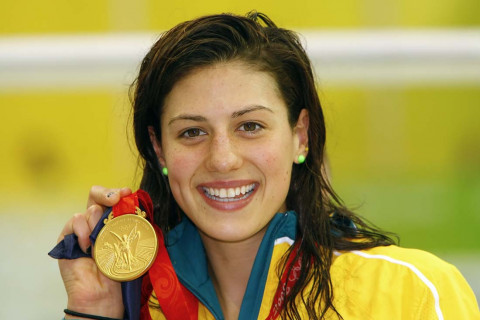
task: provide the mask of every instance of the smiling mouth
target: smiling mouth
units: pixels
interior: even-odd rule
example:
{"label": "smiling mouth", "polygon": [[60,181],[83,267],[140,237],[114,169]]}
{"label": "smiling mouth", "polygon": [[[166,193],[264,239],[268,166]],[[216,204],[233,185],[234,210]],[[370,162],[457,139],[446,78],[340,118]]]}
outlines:
{"label": "smiling mouth", "polygon": [[252,194],[255,189],[255,183],[233,188],[212,188],[202,187],[206,197],[213,200],[223,202],[230,202],[242,200],[247,198],[251,194]]}

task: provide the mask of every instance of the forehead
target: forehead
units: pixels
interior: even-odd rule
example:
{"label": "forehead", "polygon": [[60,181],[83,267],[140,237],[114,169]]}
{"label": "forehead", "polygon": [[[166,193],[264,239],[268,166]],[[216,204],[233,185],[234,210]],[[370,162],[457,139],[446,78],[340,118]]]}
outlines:
{"label": "forehead", "polygon": [[233,110],[250,105],[264,105],[273,109],[286,107],[275,80],[269,73],[257,70],[253,67],[245,63],[238,61],[221,63],[210,66],[195,69],[182,78],[175,84],[165,100],[164,107],[162,114],[166,116],[174,116],[179,113],[186,112],[219,112],[223,110]]}

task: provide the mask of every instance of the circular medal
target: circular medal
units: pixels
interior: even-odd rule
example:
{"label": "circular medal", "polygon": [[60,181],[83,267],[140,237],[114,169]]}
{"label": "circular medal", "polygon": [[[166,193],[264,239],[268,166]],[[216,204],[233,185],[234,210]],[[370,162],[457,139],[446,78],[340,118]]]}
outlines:
{"label": "circular medal", "polygon": [[128,281],[136,279],[146,273],[153,263],[156,257],[158,248],[157,236],[155,231],[151,224],[143,217],[135,214],[125,214],[112,219],[112,216],[105,220],[105,225],[98,234],[93,250],[93,257],[100,271],[109,278],[116,281]]}

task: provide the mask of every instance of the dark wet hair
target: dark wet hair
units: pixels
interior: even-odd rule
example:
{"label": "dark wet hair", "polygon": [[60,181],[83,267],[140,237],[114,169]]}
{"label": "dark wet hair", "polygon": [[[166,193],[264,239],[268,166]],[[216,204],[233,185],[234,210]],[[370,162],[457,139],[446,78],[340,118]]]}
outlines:
{"label": "dark wet hair", "polygon": [[[309,150],[304,165],[293,165],[291,182],[286,201],[288,210],[295,210],[298,215],[298,236],[299,250],[294,259],[301,260],[302,271],[299,279],[286,298],[281,318],[300,319],[299,302],[307,310],[309,319],[322,319],[330,308],[340,317],[333,304],[333,292],[330,274],[333,250],[345,250],[362,249],[395,243],[388,236],[367,224],[363,220],[343,206],[339,198],[332,189],[324,172],[324,160],[326,133],[323,113],[316,88],[311,64],[298,37],[294,32],[277,27],[265,14],[251,12],[245,17],[229,14],[212,15],[181,23],[162,35],[143,60],[138,77],[132,87],[135,141],[141,157],[144,161],[143,176],[140,187],[150,194],[154,204],[155,221],[164,231],[168,231],[179,222],[183,214],[169,190],[168,180],[161,174],[161,168],[150,140],[148,126],[153,128],[157,139],[161,141],[160,119],[166,97],[178,81],[195,69],[228,61],[240,61],[259,71],[267,72],[275,79],[279,90],[288,108],[289,121],[293,129],[302,109],[307,109],[309,114],[308,144]],[[312,284],[310,292],[303,292],[308,284]],[[286,262],[278,270],[283,273]]]}

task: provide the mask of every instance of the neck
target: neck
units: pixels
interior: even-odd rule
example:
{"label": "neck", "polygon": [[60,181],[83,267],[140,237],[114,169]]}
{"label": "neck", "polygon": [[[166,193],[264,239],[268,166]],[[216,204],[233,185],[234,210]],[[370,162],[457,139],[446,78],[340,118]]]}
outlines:
{"label": "neck", "polygon": [[264,231],[242,242],[222,242],[211,238],[201,233],[201,235],[209,262],[209,272],[217,294],[225,319],[238,319],[241,306],[255,258],[264,234]]}

